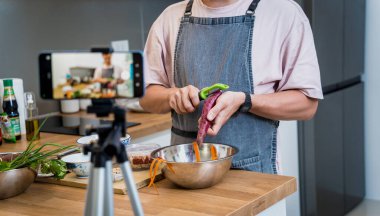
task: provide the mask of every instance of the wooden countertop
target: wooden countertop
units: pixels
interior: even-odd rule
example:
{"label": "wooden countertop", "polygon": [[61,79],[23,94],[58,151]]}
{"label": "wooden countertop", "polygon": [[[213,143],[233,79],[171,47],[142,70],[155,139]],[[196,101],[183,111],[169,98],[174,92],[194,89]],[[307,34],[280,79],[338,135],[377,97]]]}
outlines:
{"label": "wooden countertop", "polygon": [[[140,198],[146,215],[254,215],[262,211],[296,191],[296,179],[292,177],[264,174],[244,171],[230,170],[222,182],[208,189],[194,190],[187,190],[179,188],[174,185],[167,180],[163,180],[157,183],[158,189],[160,194],[158,196],[153,188],[144,188],[139,190]],[[0,201],[1,214],[8,215],[81,215],[83,212],[86,191],[84,189],[41,183],[35,183],[24,193],[15,197]],[[128,132],[133,137],[139,137],[170,128],[171,123],[169,115],[138,114],[134,113],[127,118],[131,121],[141,122],[142,125],[131,128]],[[67,145],[74,144],[78,136],[72,136],[46,133],[42,133],[40,143],[53,142]],[[132,215],[131,207],[127,195],[115,195],[115,215]],[[4,143],[0,148],[0,152],[15,151],[22,151],[28,143],[24,140],[15,144],[10,144]]]}
{"label": "wooden countertop", "polygon": [[[210,215],[255,215],[296,191],[296,181],[294,177],[279,176],[243,171],[231,170],[220,183],[208,189],[194,190],[187,190],[178,188],[167,180],[163,180],[157,183],[158,189],[160,194],[158,196],[153,188],[143,188],[139,190],[139,195],[146,215],[160,215],[171,216],[200,215],[205,216]],[[39,183],[35,183],[24,193],[15,197],[0,201],[1,214],[8,215],[81,215],[83,212],[85,201],[85,190],[81,189],[56,185]],[[133,215],[127,195],[115,195],[115,215]]]}

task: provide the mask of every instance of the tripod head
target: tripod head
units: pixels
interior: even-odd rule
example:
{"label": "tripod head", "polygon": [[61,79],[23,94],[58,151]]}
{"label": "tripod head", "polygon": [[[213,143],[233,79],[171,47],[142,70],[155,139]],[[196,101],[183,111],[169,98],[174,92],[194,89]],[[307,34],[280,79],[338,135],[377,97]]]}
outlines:
{"label": "tripod head", "polygon": [[96,130],[97,134],[98,132],[99,139],[97,143],[93,145],[86,145],[84,148],[84,153],[87,154],[90,152],[92,153],[91,160],[94,164],[95,167],[105,167],[105,161],[114,157],[115,157],[120,164],[128,160],[125,148],[120,142],[120,138],[126,136],[126,110],[120,107],[115,105],[114,100],[110,99],[92,99],[92,106],[88,107],[87,112],[90,113],[95,113],[97,117],[104,117],[108,116],[113,112],[114,118],[112,125],[98,128]]}

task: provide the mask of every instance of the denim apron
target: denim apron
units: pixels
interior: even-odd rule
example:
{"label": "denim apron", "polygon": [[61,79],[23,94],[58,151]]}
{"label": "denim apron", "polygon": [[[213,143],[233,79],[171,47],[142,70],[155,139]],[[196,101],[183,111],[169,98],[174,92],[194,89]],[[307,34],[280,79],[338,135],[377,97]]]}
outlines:
{"label": "denim apron", "polygon": [[103,68],[102,71],[102,76],[100,77],[105,78],[113,78],[114,70],[113,66],[112,68]]}
{"label": "denim apron", "polygon": [[[200,89],[215,83],[224,83],[230,86],[229,90],[254,93],[254,89],[251,60],[252,38],[255,17],[254,12],[260,0],[253,0],[245,15],[232,17],[210,18],[192,17],[191,13],[193,0],[189,0],[184,16],[181,21],[175,50],[174,65],[174,80],[175,86],[180,88],[189,85],[193,85]],[[237,112],[226,123],[215,137],[207,136],[204,142],[226,144],[237,147],[239,151],[233,159],[232,168],[275,174],[277,173],[276,164],[276,145],[278,121],[269,120],[250,113],[241,113]],[[195,112],[182,115],[172,112],[172,132],[171,145],[189,143],[195,140],[203,103],[202,102]]]}

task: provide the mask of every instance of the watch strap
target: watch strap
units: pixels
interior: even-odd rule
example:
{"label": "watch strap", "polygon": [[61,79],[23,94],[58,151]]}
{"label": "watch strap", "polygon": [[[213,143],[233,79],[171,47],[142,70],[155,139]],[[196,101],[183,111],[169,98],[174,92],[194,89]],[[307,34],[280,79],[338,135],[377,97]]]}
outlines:
{"label": "watch strap", "polygon": [[251,94],[248,92],[244,92],[245,96],[245,100],[244,102],[239,109],[240,112],[245,112],[243,113],[249,112],[252,107]]}

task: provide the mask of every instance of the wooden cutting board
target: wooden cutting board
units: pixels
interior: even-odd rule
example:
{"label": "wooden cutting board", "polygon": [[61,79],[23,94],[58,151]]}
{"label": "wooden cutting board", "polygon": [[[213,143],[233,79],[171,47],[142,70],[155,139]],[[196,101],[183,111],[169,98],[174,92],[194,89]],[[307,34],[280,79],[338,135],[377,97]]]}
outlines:
{"label": "wooden cutting board", "polygon": [[[65,177],[64,179],[59,180],[49,177],[38,177],[35,181],[39,182],[48,183],[67,186],[81,188],[86,188],[88,183],[88,178],[77,178],[75,174],[73,173],[68,173]],[[149,170],[144,170],[140,171],[133,171],[134,180],[137,188],[138,189],[142,188],[148,185],[150,181],[149,172]],[[127,194],[127,189],[123,180],[121,180],[113,183],[113,187],[115,195],[116,194]],[[155,181],[163,180],[162,179],[164,178],[161,172],[156,176]]]}

